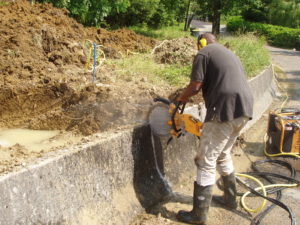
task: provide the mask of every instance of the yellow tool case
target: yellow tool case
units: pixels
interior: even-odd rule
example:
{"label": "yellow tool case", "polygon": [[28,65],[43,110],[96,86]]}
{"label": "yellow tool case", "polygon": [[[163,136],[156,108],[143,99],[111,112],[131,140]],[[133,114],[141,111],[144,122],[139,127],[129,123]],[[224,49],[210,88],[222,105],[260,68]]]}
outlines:
{"label": "yellow tool case", "polygon": [[295,108],[282,108],[279,113],[278,110],[270,112],[269,115],[268,127],[266,144],[266,148],[265,150],[267,155],[271,156],[286,155],[300,155],[300,110]]}

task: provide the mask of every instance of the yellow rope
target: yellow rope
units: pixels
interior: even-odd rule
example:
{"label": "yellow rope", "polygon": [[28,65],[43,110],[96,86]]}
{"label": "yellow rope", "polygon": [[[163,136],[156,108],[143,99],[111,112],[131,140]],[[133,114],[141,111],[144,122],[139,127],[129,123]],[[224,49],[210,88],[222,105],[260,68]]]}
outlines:
{"label": "yellow rope", "polygon": [[[86,55],[87,61],[85,65],[85,70],[90,71],[94,70],[93,69],[92,63],[93,57],[93,42],[90,40],[85,39],[83,44],[84,48],[84,54]],[[104,51],[100,48],[104,46],[102,45],[97,45],[96,50],[97,54],[96,65],[96,69],[97,69],[101,66],[102,66],[105,61],[106,61],[106,57]]]}

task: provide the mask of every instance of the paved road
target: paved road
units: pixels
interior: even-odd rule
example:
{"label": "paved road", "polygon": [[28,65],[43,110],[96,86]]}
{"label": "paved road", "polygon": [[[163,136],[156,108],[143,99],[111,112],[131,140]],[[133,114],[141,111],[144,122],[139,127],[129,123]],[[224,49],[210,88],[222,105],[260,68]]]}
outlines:
{"label": "paved road", "polygon": [[[212,23],[208,22],[204,22],[199,20],[193,20],[191,23],[190,27],[197,28],[199,28],[201,33],[208,32],[212,32]],[[220,33],[222,33],[226,32],[226,25],[221,25],[220,28]]]}
{"label": "paved road", "polygon": [[289,99],[288,106],[294,106],[299,108],[300,110],[300,52],[298,51],[289,50],[271,47],[268,47],[272,57],[272,62],[280,67],[287,75],[285,82],[289,83]]}

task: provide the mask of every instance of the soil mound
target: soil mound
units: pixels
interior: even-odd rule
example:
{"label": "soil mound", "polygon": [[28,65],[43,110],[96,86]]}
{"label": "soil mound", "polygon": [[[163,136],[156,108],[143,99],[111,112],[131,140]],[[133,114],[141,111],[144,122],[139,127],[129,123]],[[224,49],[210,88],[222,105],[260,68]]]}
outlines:
{"label": "soil mound", "polygon": [[[124,97],[124,84],[117,82],[113,84],[100,86],[91,82],[91,73],[86,71],[85,67],[89,61],[90,53],[92,49],[87,47],[87,43],[97,43],[105,54],[106,57],[112,58],[121,57],[132,52],[143,52],[151,50],[155,45],[155,40],[136,34],[131,30],[122,29],[111,32],[103,29],[91,28],[86,28],[68,16],[68,10],[55,8],[48,4],[36,4],[32,5],[27,1],[21,1],[9,2],[0,7],[0,73],[1,77],[0,90],[0,127],[24,127],[36,129],[46,129],[75,130],[87,135],[99,130],[105,125],[99,114],[99,104],[111,101],[115,98],[120,99],[120,95]],[[104,68],[96,75],[100,77],[106,73]],[[133,84],[128,86],[133,88]],[[126,88],[129,93],[130,88]]]}
{"label": "soil mound", "polygon": [[191,65],[193,58],[196,54],[197,53],[195,41],[193,38],[178,38],[180,39],[166,40],[164,41],[156,47],[154,49],[152,53],[154,54],[154,58],[158,63],[175,64],[187,65]]}

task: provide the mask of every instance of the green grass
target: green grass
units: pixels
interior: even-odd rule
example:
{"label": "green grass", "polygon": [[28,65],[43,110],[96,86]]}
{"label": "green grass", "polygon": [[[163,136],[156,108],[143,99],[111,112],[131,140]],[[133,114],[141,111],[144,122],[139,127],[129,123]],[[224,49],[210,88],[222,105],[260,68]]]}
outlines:
{"label": "green grass", "polygon": [[[118,71],[118,79],[126,81],[137,80],[143,79],[147,82],[156,85],[161,85],[166,84],[174,86],[184,86],[188,83],[192,65],[187,66],[177,65],[158,64],[154,61],[153,56],[149,53],[144,53],[130,56],[122,59],[109,60],[105,63],[109,64]],[[239,56],[245,68],[247,74],[249,78],[258,74],[270,64],[270,59],[269,54],[266,48],[264,48],[266,41],[251,34],[247,34],[249,35],[233,36],[222,38],[218,41],[222,44],[229,43],[229,48]]]}
{"label": "green grass", "polygon": [[167,81],[169,84],[179,86],[186,84],[189,80],[190,78],[191,68],[191,64],[190,66],[172,65],[168,65],[170,66],[166,66],[161,70],[163,71],[158,71],[157,75]]}
{"label": "green grass", "polygon": [[180,38],[181,37],[188,36],[190,35],[189,31],[183,31],[184,25],[185,24],[181,23],[180,24],[172,26],[163,27],[158,29],[152,29],[152,28],[133,26],[129,28],[133,30],[136,32],[136,33],[153,38],[161,40],[170,39]]}
{"label": "green grass", "polygon": [[119,79],[125,80],[140,79],[144,78],[150,83],[157,85],[163,84],[167,84],[175,86],[180,86],[184,85],[189,81],[189,77],[191,70],[191,66],[190,66],[159,64],[154,61],[151,55],[147,54],[140,54],[120,59],[106,62],[117,67]]}
{"label": "green grass", "polygon": [[0,6],[5,6],[9,4],[8,2],[4,1],[0,1]]}
{"label": "green grass", "polygon": [[270,57],[268,51],[264,46],[266,43],[265,39],[256,36],[252,34],[243,35],[226,37],[220,39],[219,42],[223,44],[227,43],[229,44],[229,48],[239,56],[245,68],[248,77],[252,77],[256,75],[270,64]]}

